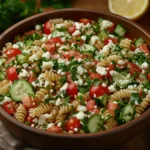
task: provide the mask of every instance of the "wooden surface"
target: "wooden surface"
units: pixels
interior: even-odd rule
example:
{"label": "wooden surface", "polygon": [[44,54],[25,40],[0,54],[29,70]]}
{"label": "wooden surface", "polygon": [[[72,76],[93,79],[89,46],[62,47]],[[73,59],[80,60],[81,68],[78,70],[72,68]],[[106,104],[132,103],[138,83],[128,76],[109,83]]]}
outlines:
{"label": "wooden surface", "polygon": [[[122,146],[121,146],[120,150],[150,150],[150,128],[146,127],[146,129],[137,135],[137,136],[130,140]],[[109,12],[108,8],[108,4],[107,0],[74,0],[73,5],[73,7],[78,8],[83,8],[94,9],[106,12]],[[145,30],[150,33],[150,11],[148,11],[142,18],[137,21],[136,22],[142,26]]]}

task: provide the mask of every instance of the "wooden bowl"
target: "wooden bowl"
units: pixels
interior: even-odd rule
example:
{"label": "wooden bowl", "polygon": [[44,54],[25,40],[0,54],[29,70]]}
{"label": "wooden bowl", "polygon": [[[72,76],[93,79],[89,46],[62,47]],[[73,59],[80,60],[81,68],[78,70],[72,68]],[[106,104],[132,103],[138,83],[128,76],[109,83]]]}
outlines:
{"label": "wooden bowl", "polygon": [[[27,143],[34,145],[41,148],[54,149],[52,150],[59,149],[88,149],[105,148],[117,146],[117,147],[122,144],[141,131],[147,124],[149,120],[150,114],[150,108],[142,114],[142,116],[128,123],[113,129],[99,133],[74,135],[62,134],[50,133],[33,128],[19,122],[8,114],[0,107],[0,117],[2,122],[9,131],[16,136]],[[123,24],[128,30],[129,35],[136,37],[142,37],[150,48],[150,36],[139,26],[133,22],[119,16],[112,14],[95,11],[84,9],[65,9],[62,10],[47,12],[33,16],[22,21],[14,25],[0,35],[0,49],[4,46],[6,42],[13,40],[15,36],[31,29],[40,22],[44,22],[49,19],[56,18],[72,19],[77,21],[81,18],[87,18],[95,20],[101,17],[112,21],[116,23]]]}

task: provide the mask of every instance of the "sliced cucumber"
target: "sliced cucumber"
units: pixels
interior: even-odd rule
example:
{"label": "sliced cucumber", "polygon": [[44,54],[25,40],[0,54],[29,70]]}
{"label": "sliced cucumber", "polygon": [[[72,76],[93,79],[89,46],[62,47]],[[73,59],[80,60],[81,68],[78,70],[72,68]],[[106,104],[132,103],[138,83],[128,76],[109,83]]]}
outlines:
{"label": "sliced cucumber", "polygon": [[88,124],[88,129],[90,133],[94,133],[99,131],[103,125],[104,121],[103,123],[103,120],[100,115],[96,114],[94,115],[89,119]]}
{"label": "sliced cucumber", "polygon": [[20,79],[22,80],[18,80],[15,82],[14,83],[11,87],[10,92],[10,94],[13,100],[17,101],[21,101],[23,97],[29,95],[29,94],[32,95],[34,94],[34,92],[30,83],[29,84],[26,80]]}
{"label": "sliced cucumber", "polygon": [[91,56],[93,56],[95,52],[96,48],[93,46],[89,44],[85,44],[81,46],[80,49],[81,53]]}
{"label": "sliced cucumber", "polygon": [[7,58],[1,57],[0,58],[0,66],[1,66],[5,63],[6,59]]}
{"label": "sliced cucumber", "polygon": [[108,38],[108,35],[106,31],[104,30],[102,31],[98,34],[99,38],[103,41]]}
{"label": "sliced cucumber", "polygon": [[117,25],[115,29],[114,30],[114,31],[117,35],[121,37],[122,36],[124,36],[126,32],[125,28],[121,25],[119,25],[121,24]]}
{"label": "sliced cucumber", "polygon": [[97,98],[96,99],[97,104],[101,106],[106,106],[108,99],[108,95],[104,95],[102,96],[101,96]]}
{"label": "sliced cucumber", "polygon": [[2,73],[0,70],[0,81],[4,80],[5,79],[5,75],[3,71]]}
{"label": "sliced cucumber", "polygon": [[135,45],[137,47],[138,47],[143,44],[144,44],[144,42],[143,38],[138,38],[137,40],[136,38]]}
{"label": "sliced cucumber", "polygon": [[16,57],[18,64],[23,64],[27,62],[27,55],[20,54],[16,56]]}

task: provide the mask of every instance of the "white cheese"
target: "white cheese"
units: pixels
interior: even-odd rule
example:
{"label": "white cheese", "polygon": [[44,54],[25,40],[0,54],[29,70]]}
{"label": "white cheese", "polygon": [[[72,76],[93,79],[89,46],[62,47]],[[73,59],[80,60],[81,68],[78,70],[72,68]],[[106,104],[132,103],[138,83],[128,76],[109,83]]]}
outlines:
{"label": "white cheese", "polygon": [[77,108],[78,111],[86,112],[87,110],[87,108],[85,106],[79,105]]}
{"label": "white cheese", "polygon": [[101,24],[101,30],[107,29],[108,28],[112,26],[113,24],[113,23],[107,20],[103,20]]}
{"label": "white cheese", "polygon": [[54,64],[52,61],[44,62],[43,60],[43,65],[42,66],[43,70],[45,70],[49,68],[51,68],[49,69],[53,68]]}
{"label": "white cheese", "polygon": [[55,105],[58,106],[59,106],[63,103],[61,99],[59,97],[56,101]]}
{"label": "white cheese", "polygon": [[76,114],[76,118],[80,120],[85,119],[83,118],[87,115],[83,113],[85,112],[80,111],[80,112]]}
{"label": "white cheese", "polygon": [[62,125],[62,122],[60,122],[56,125],[59,127],[63,126]]}
{"label": "white cheese", "polygon": [[103,76],[106,75],[107,75],[107,68],[99,66],[97,66],[96,71],[98,73]]}
{"label": "white cheese", "polygon": [[48,39],[46,35],[42,37],[44,38],[41,39],[42,42],[46,42]]}
{"label": "white cheese", "polygon": [[82,75],[83,73],[87,72],[83,67],[79,66],[78,65],[77,70],[78,74]]}
{"label": "white cheese", "polygon": [[78,83],[79,85],[83,85],[83,79],[79,78]]}
{"label": "white cheese", "polygon": [[2,105],[7,102],[10,102],[12,99],[10,97],[4,96],[4,100],[0,102],[0,105]]}
{"label": "white cheese", "polygon": [[84,60],[82,58],[78,58],[78,62],[82,62]]}
{"label": "white cheese", "polygon": [[64,25],[63,23],[59,23],[61,24],[56,24],[55,27],[59,29],[65,26]]}
{"label": "white cheese", "polygon": [[45,87],[47,87],[49,85],[49,81],[45,81],[44,86]]}
{"label": "white cheese", "polygon": [[13,44],[13,48],[19,48],[19,46],[17,44]]}
{"label": "white cheese", "polygon": [[69,85],[68,83],[65,83],[60,89],[61,93],[63,91],[66,91]]}
{"label": "white cheese", "polygon": [[35,28],[36,30],[40,30],[41,28],[41,26],[40,25],[36,25]]}
{"label": "white cheese", "polygon": [[142,69],[147,70],[149,66],[150,65],[146,62],[144,62],[141,66]]}
{"label": "white cheese", "polygon": [[116,89],[114,85],[110,85],[108,88],[110,92],[115,92],[116,90]]}
{"label": "white cheese", "polygon": [[47,129],[55,125],[54,123],[50,123],[47,125]]}
{"label": "white cheese", "polygon": [[102,83],[102,87],[106,87],[107,85],[108,84]]}
{"label": "white cheese", "polygon": [[74,31],[76,32],[73,32],[72,36],[76,36],[81,34],[82,33],[78,30]]}
{"label": "white cheese", "polygon": [[86,40],[86,36],[84,34],[83,36],[82,34],[81,39],[85,41]]}
{"label": "white cheese", "polygon": [[50,53],[48,52],[44,52],[46,53],[43,53],[42,57],[49,59],[50,57]]}
{"label": "white cheese", "polygon": [[27,68],[28,67],[28,63],[24,63],[22,66],[24,67],[22,68]]}
{"label": "white cheese", "polygon": [[126,62],[123,60],[119,60],[118,63],[120,65],[124,65]]}
{"label": "white cheese", "polygon": [[115,75],[116,73],[117,75],[117,72],[113,70],[111,70],[110,73],[111,76]]}
{"label": "white cheese", "polygon": [[77,29],[79,30],[83,27],[83,23],[75,22],[74,24],[76,28]]}
{"label": "white cheese", "polygon": [[23,78],[22,77],[24,78],[29,76],[28,72],[24,69],[23,68],[19,74],[19,78]]}
{"label": "white cheese", "polygon": [[42,114],[44,115],[40,115],[39,118],[38,123],[39,125],[43,125],[46,121],[47,118],[51,117],[51,114]]}
{"label": "white cheese", "polygon": [[142,51],[138,48],[136,48],[134,52],[136,54],[141,52]]}
{"label": "white cheese", "polygon": [[23,50],[22,53],[29,54],[30,54],[30,50]]}
{"label": "white cheese", "polygon": [[99,37],[95,35],[91,37],[90,42],[91,45],[94,45],[97,40],[99,40]]}
{"label": "white cheese", "polygon": [[33,62],[34,60],[38,60],[38,56],[35,54],[33,54],[30,58],[29,56],[29,60]]}
{"label": "white cheese", "polygon": [[74,128],[74,131],[77,132],[78,132],[78,128]]}
{"label": "white cheese", "polygon": [[32,83],[31,81],[32,86],[35,87],[37,86],[34,80]]}

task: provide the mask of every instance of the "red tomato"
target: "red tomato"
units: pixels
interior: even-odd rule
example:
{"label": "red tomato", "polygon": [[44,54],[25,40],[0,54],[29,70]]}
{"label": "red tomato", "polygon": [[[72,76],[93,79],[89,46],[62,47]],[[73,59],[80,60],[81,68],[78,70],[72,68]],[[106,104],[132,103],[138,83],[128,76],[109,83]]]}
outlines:
{"label": "red tomato", "polygon": [[61,41],[60,37],[56,37],[51,39],[47,42],[51,43],[56,44],[58,43],[63,44],[62,39]]}
{"label": "red tomato", "polygon": [[105,87],[104,88],[101,84],[99,85],[92,85],[89,92],[91,97],[94,98],[96,97],[94,96],[98,97],[101,96],[105,94],[109,94],[110,93],[107,86]]}
{"label": "red tomato", "polygon": [[108,38],[104,40],[104,44],[107,45],[111,40],[115,45],[117,43],[118,39],[116,38]]}
{"label": "red tomato", "polygon": [[150,74],[149,72],[147,76],[149,81],[150,83]]}
{"label": "red tomato", "polygon": [[52,44],[48,42],[46,42],[44,48],[49,52],[52,54],[55,54],[56,48],[56,47],[52,42]]}
{"label": "red tomato", "polygon": [[30,74],[28,80],[30,83],[36,80],[36,76],[34,72],[30,72]]}
{"label": "red tomato", "polygon": [[132,44],[130,48],[131,51],[135,51],[136,48],[134,44]]}
{"label": "red tomato", "polygon": [[17,79],[18,79],[18,77],[17,72],[15,67],[11,67],[7,69],[7,71],[6,69],[7,79],[12,81],[12,82]]}
{"label": "red tomato", "polygon": [[149,54],[150,53],[148,48],[147,44],[143,44],[140,46],[139,47],[144,53]]}
{"label": "red tomato", "polygon": [[44,33],[48,35],[51,33],[51,28],[50,30],[51,26],[51,24],[48,20],[47,22],[45,22],[43,29]]}
{"label": "red tomato", "polygon": [[82,18],[84,19],[80,19],[80,22],[84,24],[85,25],[92,22],[91,21],[90,19]]}
{"label": "red tomato", "polygon": [[95,108],[92,112],[96,113],[94,114],[99,114],[100,110],[97,108]]}
{"label": "red tomato", "polygon": [[89,111],[93,111],[95,108],[94,107],[96,103],[95,100],[92,99],[88,101],[86,105],[87,110]]}
{"label": "red tomato", "polygon": [[5,49],[4,54],[6,54],[8,58],[11,58],[16,56],[17,55],[22,53],[21,50],[20,50],[16,48],[11,48],[6,50]]}
{"label": "red tomato", "polygon": [[110,71],[114,70],[115,67],[114,64],[111,64],[107,65],[107,67],[108,69],[106,77],[108,78],[112,78],[111,77]]}
{"label": "red tomato", "polygon": [[81,126],[80,120],[75,117],[74,118],[70,118],[67,122],[66,125],[66,129],[67,131],[72,130],[74,130],[74,128],[80,128]]}
{"label": "red tomato", "polygon": [[31,125],[33,123],[33,119],[35,118],[33,118],[28,114],[25,118],[25,122],[28,122],[28,125]]}
{"label": "red tomato", "polygon": [[73,37],[70,42],[70,44],[74,43],[80,45],[82,45],[84,43],[84,39],[83,41],[79,35],[76,36],[73,36]]}
{"label": "red tomato", "polygon": [[75,98],[73,97],[78,94],[78,90],[76,84],[74,83],[70,83],[67,89],[67,93],[71,98]]}
{"label": "red tomato", "polygon": [[28,36],[33,35],[36,31],[37,30],[32,30],[27,32],[26,33],[25,31],[24,36]]}
{"label": "red tomato", "polygon": [[72,79],[71,74],[69,72],[67,75],[67,82],[70,82],[68,83],[73,82]]}
{"label": "red tomato", "polygon": [[24,109],[29,109],[33,107],[32,100],[32,98],[28,96],[26,96],[22,98],[22,102],[24,107],[26,108]]}
{"label": "red tomato", "polygon": [[142,71],[136,64],[129,62],[128,64],[129,66],[131,76],[132,75],[134,75],[136,73],[141,73]]}
{"label": "red tomato", "polygon": [[11,115],[15,113],[14,107],[12,102],[6,102],[6,104],[5,102],[3,106],[2,106],[5,111],[9,114]]}
{"label": "red tomato", "polygon": [[51,127],[46,130],[46,131],[54,133],[61,133],[62,131],[62,129],[58,126],[53,126]]}
{"label": "red tomato", "polygon": [[114,22],[113,25],[105,30],[108,30],[106,31],[113,32],[116,26],[116,24]]}
{"label": "red tomato", "polygon": [[55,55],[50,55],[51,58],[55,60],[59,58],[59,55],[57,54],[53,54]]}
{"label": "red tomato", "polygon": [[75,32],[76,28],[76,27],[77,26],[73,25],[68,28],[68,32],[71,34]]}
{"label": "red tomato", "polygon": [[126,32],[124,36],[129,39],[133,41],[133,37],[132,37],[128,34]]}
{"label": "red tomato", "polygon": [[62,54],[66,59],[70,60],[72,56],[73,57],[75,57],[78,61],[79,58],[83,58],[83,55],[79,52],[71,50],[67,52],[62,52]]}
{"label": "red tomato", "polygon": [[115,103],[114,103],[111,101],[110,100],[107,106],[107,108],[114,117],[115,113],[115,110],[119,108],[119,105]]}
{"label": "red tomato", "polygon": [[104,77],[99,75],[98,73],[90,73],[90,78],[91,80],[96,79],[103,80]]}

